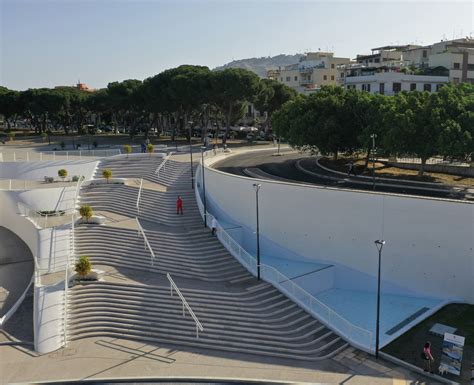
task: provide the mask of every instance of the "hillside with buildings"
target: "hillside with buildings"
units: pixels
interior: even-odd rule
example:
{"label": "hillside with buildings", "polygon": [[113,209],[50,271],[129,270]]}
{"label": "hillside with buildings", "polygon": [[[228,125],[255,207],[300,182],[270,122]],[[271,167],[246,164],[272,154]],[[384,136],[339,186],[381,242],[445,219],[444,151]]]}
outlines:
{"label": "hillside with buildings", "polygon": [[215,70],[222,70],[228,68],[242,68],[253,71],[259,76],[263,78],[267,77],[267,71],[294,64],[299,62],[300,58],[304,56],[303,54],[299,54],[291,55],[280,54],[275,56],[269,57],[251,58],[236,60],[215,68]]}

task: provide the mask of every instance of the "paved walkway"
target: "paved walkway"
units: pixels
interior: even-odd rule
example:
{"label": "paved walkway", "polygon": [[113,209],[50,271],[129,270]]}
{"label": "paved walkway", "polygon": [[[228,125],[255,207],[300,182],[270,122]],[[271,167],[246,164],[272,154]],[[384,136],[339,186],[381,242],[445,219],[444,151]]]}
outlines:
{"label": "paved walkway", "polygon": [[257,357],[250,358],[244,355],[208,350],[183,349],[167,345],[149,345],[138,342],[109,338],[79,340],[72,343],[66,348],[46,355],[36,357],[22,347],[0,346],[0,363],[1,383],[28,382],[63,380],[81,380],[124,378],[133,379],[137,378],[184,379],[225,379],[281,381],[316,383],[375,384],[404,384],[425,383],[415,375],[385,362],[379,362],[363,353],[348,349],[332,359],[317,363],[304,363],[299,361]]}

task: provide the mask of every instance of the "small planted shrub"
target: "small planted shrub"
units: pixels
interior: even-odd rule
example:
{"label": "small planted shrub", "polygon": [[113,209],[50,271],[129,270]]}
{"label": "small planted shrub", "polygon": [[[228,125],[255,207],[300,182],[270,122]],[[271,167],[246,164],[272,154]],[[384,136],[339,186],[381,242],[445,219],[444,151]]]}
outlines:
{"label": "small planted shrub", "polygon": [[72,177],[72,182],[78,182],[80,177],[76,175]]}
{"label": "small planted shrub", "polygon": [[10,141],[13,141],[15,136],[15,133],[13,132],[8,132],[7,135],[8,136]]}
{"label": "small planted shrub", "polygon": [[132,151],[132,147],[129,145],[124,145],[123,150],[124,148],[124,151],[127,155],[127,159],[129,155]]}
{"label": "small planted shrub", "polygon": [[93,210],[91,206],[87,205],[84,205],[80,207],[79,212],[83,221],[84,221],[84,218],[87,224],[88,222],[88,220],[92,217],[93,213]]}
{"label": "small planted shrub", "polygon": [[109,182],[109,180],[112,176],[112,170],[108,169],[104,169],[102,173],[102,175],[107,181],[108,184]]}
{"label": "small planted shrub", "polygon": [[62,169],[58,170],[58,176],[64,181],[65,178],[67,177],[68,173],[66,169]]}
{"label": "small planted shrub", "polygon": [[42,132],[41,136],[43,141],[44,142],[45,142],[48,136],[49,135],[45,132]]}
{"label": "small planted shrub", "polygon": [[90,273],[92,269],[92,265],[88,256],[81,256],[78,261],[75,265],[75,271],[79,276],[79,278],[84,278]]}
{"label": "small planted shrub", "polygon": [[154,148],[153,144],[149,143],[148,145],[147,143],[146,149],[149,154],[150,152],[150,157],[152,152],[153,154]]}

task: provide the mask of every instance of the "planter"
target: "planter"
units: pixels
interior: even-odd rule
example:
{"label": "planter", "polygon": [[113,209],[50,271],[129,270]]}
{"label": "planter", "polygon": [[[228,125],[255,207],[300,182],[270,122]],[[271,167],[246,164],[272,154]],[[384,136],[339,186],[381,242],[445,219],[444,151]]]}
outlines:
{"label": "planter", "polygon": [[[125,184],[125,183],[127,179],[125,178],[110,178],[108,182],[108,184]],[[97,179],[91,180],[90,184],[92,185],[103,184],[107,184],[107,180],[105,178],[103,179]]]}
{"label": "planter", "polygon": [[92,271],[84,277],[79,277],[78,273],[74,273],[71,277],[70,282],[72,282],[75,284],[84,284],[93,283],[99,281],[103,281],[103,276],[105,272],[101,270],[92,269]]}
{"label": "planter", "polygon": [[81,219],[81,222],[84,224],[97,224],[101,225],[105,223],[106,222],[106,218],[102,216],[97,215],[93,215],[89,220],[85,220]]}

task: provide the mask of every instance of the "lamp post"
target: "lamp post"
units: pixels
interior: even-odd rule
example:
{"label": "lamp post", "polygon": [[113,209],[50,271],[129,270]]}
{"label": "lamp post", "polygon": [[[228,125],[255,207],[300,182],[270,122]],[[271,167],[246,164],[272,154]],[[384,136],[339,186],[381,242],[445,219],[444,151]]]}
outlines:
{"label": "lamp post", "polygon": [[188,122],[189,128],[189,139],[190,153],[190,157],[191,175],[191,179],[192,189],[194,189],[194,183],[193,166],[192,147],[192,129],[191,127],[193,123],[194,122],[190,121]]}
{"label": "lamp post", "polygon": [[379,345],[380,323],[380,295],[381,273],[381,255],[383,247],[385,244],[385,240],[377,240],[374,242],[377,248],[378,252],[378,272],[377,295],[377,302],[376,325],[376,339],[375,356],[378,360],[379,352]]}
{"label": "lamp post", "polygon": [[203,195],[204,215],[204,227],[207,228],[207,210],[206,195],[205,182],[205,178],[204,169],[205,171],[204,164],[204,152],[207,148],[205,146],[201,146],[201,169],[202,177]]}
{"label": "lamp post", "polygon": [[253,184],[253,187],[256,193],[256,229],[257,249],[257,279],[260,280],[260,250],[259,229],[259,191],[261,187],[261,184]]}
{"label": "lamp post", "polygon": [[373,190],[375,190],[375,154],[376,150],[375,145],[375,140],[377,137],[378,136],[374,133],[369,136],[372,138],[372,164],[373,182]]}

